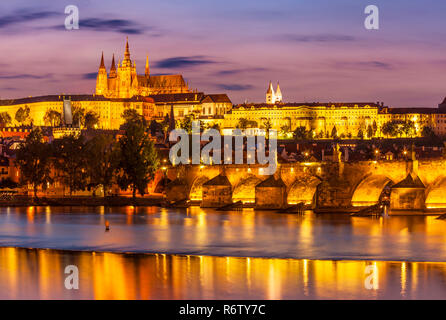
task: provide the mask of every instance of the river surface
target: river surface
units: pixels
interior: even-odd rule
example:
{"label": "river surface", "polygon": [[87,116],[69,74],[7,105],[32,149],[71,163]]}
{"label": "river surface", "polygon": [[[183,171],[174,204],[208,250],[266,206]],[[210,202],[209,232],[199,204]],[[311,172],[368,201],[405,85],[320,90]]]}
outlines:
{"label": "river surface", "polygon": [[[420,216],[377,218],[352,217],[345,215],[316,215],[309,212],[303,215],[281,214],[248,210],[240,212],[217,212],[213,210],[196,208],[182,209],[145,208],[71,207],[30,207],[26,208],[0,208],[0,298],[7,299],[229,299],[423,299],[446,299],[446,221]],[[80,281],[79,290],[69,290],[64,287],[65,269],[69,265],[78,266]],[[104,226],[106,220],[110,222],[110,231],[106,232]]]}
{"label": "river surface", "polygon": [[[308,213],[304,215],[282,214],[249,210],[241,212],[218,212],[213,210],[196,208],[182,209],[166,209],[155,207],[140,208],[126,207],[121,208],[51,207],[31,207],[27,208],[0,208],[0,246],[99,251],[159,253],[220,256],[283,258],[322,260],[362,260],[446,262],[446,221],[430,217],[415,216],[382,218],[352,217],[345,215],[319,215]],[[104,225],[107,219],[110,224],[110,232],[105,232]]]}

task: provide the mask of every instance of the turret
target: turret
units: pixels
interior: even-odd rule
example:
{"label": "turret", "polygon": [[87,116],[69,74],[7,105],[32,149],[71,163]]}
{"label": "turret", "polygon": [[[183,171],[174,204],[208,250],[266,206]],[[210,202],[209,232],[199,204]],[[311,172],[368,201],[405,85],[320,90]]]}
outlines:
{"label": "turret", "polygon": [[282,102],[282,94],[280,88],[279,83],[278,81],[277,88],[275,95],[275,102]]}
{"label": "turret", "polygon": [[266,93],[266,103],[269,104],[274,104],[275,102],[275,95],[274,90],[272,84],[272,82],[270,81],[268,89]]}
{"label": "turret", "polygon": [[147,55],[146,61],[145,72],[145,76],[148,77],[149,77],[150,73],[149,62],[149,56]]}
{"label": "turret", "polygon": [[96,90],[96,94],[99,95],[104,95],[107,93],[108,81],[107,72],[105,67],[104,60],[103,52],[102,51],[101,61],[97,77]]}
{"label": "turret", "polygon": [[124,56],[124,60],[122,62],[122,67],[132,67],[132,63],[131,63],[129,47],[128,40],[128,36],[126,39],[126,44]]}

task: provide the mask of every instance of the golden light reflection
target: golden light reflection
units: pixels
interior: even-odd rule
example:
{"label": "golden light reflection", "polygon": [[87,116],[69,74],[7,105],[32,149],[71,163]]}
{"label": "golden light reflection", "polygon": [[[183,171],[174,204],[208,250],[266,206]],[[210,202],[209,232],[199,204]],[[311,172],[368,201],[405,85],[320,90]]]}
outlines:
{"label": "golden light reflection", "polygon": [[[0,299],[21,298],[62,299],[72,298],[95,299],[225,299],[235,298],[256,299],[294,299],[305,298],[338,299],[342,298],[357,299],[414,297],[415,293],[419,299],[425,291],[436,298],[446,298],[446,290],[442,281],[446,276],[446,263],[403,262],[330,261],[196,256],[181,256],[160,254],[146,255],[77,252],[69,253],[59,251],[7,248],[0,248]],[[64,270],[67,265],[78,265],[81,278],[80,289],[75,292],[64,288]],[[363,285],[366,279],[365,268],[372,265],[380,272],[373,273],[373,284],[379,284],[378,290],[369,290]],[[394,284],[401,282],[401,290],[395,290]],[[412,279],[412,285],[407,284],[407,279]]]}
{"label": "golden light reflection", "polygon": [[407,267],[405,262],[401,263],[401,295],[404,296],[405,296],[406,292],[406,288],[407,274]]}

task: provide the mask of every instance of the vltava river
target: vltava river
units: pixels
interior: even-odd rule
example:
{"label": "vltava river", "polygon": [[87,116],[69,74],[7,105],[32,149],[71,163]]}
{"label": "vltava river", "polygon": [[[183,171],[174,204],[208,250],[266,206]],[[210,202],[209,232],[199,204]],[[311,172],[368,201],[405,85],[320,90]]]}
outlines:
{"label": "vltava river", "polygon": [[[197,208],[181,209],[144,208],[31,207],[27,208],[0,208],[0,298],[79,299],[343,299],[418,298],[446,299],[446,222],[430,217],[353,218],[345,215],[286,215],[248,210],[241,212],[219,212]],[[64,285],[65,269],[69,265],[78,266],[80,281],[79,290],[67,290]],[[105,233],[105,220],[110,221],[110,231]],[[50,248],[41,250],[27,248]]]}
{"label": "vltava river", "polygon": [[[220,257],[164,255],[160,254],[130,254],[75,252],[13,248],[0,248],[0,299],[385,299],[446,299],[446,263],[335,261]],[[79,290],[66,290],[64,269],[69,265],[75,265],[79,271]],[[367,270],[368,265],[376,271]]]}
{"label": "vltava river", "polygon": [[[154,207],[135,209],[131,207],[120,208],[50,207],[31,207],[27,208],[0,208],[0,246],[122,252],[164,253],[171,254],[250,257],[286,258],[320,260],[358,260],[446,262],[446,221],[423,216],[381,218],[353,217],[346,215],[317,215],[309,213],[302,216],[249,210],[241,212],[219,212],[197,208],[183,209],[165,209]],[[103,232],[106,219],[110,222],[110,232]]]}

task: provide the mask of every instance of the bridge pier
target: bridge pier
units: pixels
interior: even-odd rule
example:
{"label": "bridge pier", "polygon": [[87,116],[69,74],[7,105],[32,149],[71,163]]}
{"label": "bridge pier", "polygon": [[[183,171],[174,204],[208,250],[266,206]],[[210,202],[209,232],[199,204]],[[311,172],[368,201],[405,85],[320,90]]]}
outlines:
{"label": "bridge pier", "polygon": [[287,207],[287,200],[286,185],[280,177],[277,180],[273,175],[264,181],[255,186],[255,209],[259,210],[264,209],[283,209]]}

